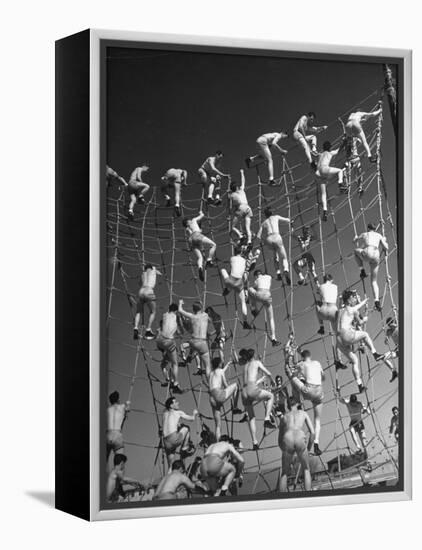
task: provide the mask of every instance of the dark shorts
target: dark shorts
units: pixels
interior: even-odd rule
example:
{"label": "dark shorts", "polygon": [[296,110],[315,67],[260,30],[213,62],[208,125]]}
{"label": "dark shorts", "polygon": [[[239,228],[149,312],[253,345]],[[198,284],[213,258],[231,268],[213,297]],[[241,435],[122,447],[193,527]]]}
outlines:
{"label": "dark shorts", "polygon": [[361,432],[365,430],[365,428],[364,424],[362,420],[358,421],[351,421],[349,425],[350,429],[351,428],[353,427],[356,432]]}

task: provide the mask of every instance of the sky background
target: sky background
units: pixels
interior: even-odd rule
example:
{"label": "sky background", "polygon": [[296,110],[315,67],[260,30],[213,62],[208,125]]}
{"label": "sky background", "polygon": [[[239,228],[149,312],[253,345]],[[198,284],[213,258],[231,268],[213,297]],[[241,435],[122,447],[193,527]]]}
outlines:
{"label": "sky background", "polygon": [[[143,259],[166,271],[156,288],[158,311],[156,325],[169,304],[170,291],[174,299],[184,297],[187,309],[198,296],[222,315],[228,332],[234,331],[234,348],[255,347],[274,376],[280,374],[285,378],[282,348],[272,348],[265,336],[263,314],[256,319],[256,331],[245,331],[236,324],[233,294],[229,295],[227,308],[221,296],[222,287],[216,269],[210,270],[205,285],[195,279],[196,271],[191,270],[180,217],[172,222],[172,209],[165,209],[159,191],[160,178],[169,167],[187,169],[189,185],[183,194],[184,215],[195,215],[199,209],[202,189],[198,183],[197,170],[207,156],[221,148],[225,153],[224,169],[237,179],[245,157],[255,153],[255,140],[261,133],[279,130],[290,132],[299,117],[311,110],[317,113],[317,125],[328,125],[329,129],[318,137],[319,142],[339,139],[342,132],[339,115],[345,122],[350,111],[358,108],[370,110],[375,107],[383,81],[382,64],[289,59],[216,54],[152,51],[113,48],[109,53],[107,63],[107,163],[126,179],[135,167],[146,163],[151,167],[144,180],[153,187],[147,198],[151,203],[145,216],[146,207],[136,206],[134,222],[129,226],[126,220],[127,196],[119,203],[118,256],[126,277],[116,272],[108,317],[109,391],[119,390],[123,401],[128,397],[132,376],[137,372],[132,395],[132,411],[124,427],[128,475],[147,482],[160,476],[154,461],[158,439],[156,417],[145,357],[152,375],[160,378],[159,353],[155,349],[155,343],[142,341],[144,352],[139,353],[131,335],[134,310],[129,307],[126,290],[135,296]],[[353,258],[353,226],[347,197],[338,194],[334,183],[328,191],[335,214],[336,231],[332,216],[322,225],[325,271],[332,274],[341,291],[352,284],[363,295],[358,268]],[[325,368],[332,364],[331,337],[314,341],[318,327],[310,285],[298,287],[294,276],[293,302],[290,295],[286,299],[281,282],[273,280],[273,298],[277,338],[285,343],[288,332],[286,305],[292,310],[297,344],[313,341],[306,346]],[[286,161],[292,167],[304,223],[311,225],[316,238],[312,247],[321,280],[323,271],[315,188],[303,154],[290,138],[279,144],[289,150]],[[333,395],[334,367],[326,371],[323,425],[320,444],[325,462],[340,452],[346,452],[346,437],[332,438],[342,432],[340,414],[347,426],[349,421],[345,407],[336,405]],[[398,403],[397,382],[389,384],[390,372],[381,364],[375,365],[370,358],[372,376],[368,386],[368,398],[372,402],[378,431],[388,429],[392,406]],[[382,164],[393,222],[396,226],[396,179],[395,142],[387,105],[385,101],[382,144]],[[375,168],[363,158],[367,190],[360,201],[353,189],[352,208],[354,215],[363,212],[356,221],[357,231],[362,232],[369,221],[379,222]],[[210,209],[202,229],[216,240],[219,267],[228,267],[231,250],[228,239],[227,204],[225,199],[220,207]],[[212,416],[206,391],[196,376],[189,378],[187,369],[180,369],[181,387],[195,389],[179,397],[181,408],[190,414],[197,401],[204,416]],[[110,287],[115,253],[118,188],[114,187],[108,194],[108,262]],[[260,465],[269,470],[279,465],[278,432],[274,431],[265,437],[260,455]],[[263,205],[270,204],[282,216],[288,216],[288,202],[283,187],[273,188],[263,187]],[[373,298],[367,282],[367,290],[370,301],[370,318],[367,327],[379,351],[386,351],[380,313],[372,312]],[[254,213],[252,228],[255,233],[258,228],[258,191],[256,171],[246,171],[247,194]],[[343,396],[357,391],[350,368],[338,374]],[[234,423],[234,436],[240,438],[247,449],[252,445],[246,424]],[[154,380],[152,385],[160,418],[167,391]],[[389,258],[394,300],[398,303],[396,253]],[[385,458],[380,440],[371,442],[370,452],[380,464]],[[302,225],[297,202],[289,195],[296,230]],[[256,454],[248,451],[245,456],[247,469],[257,470]],[[369,418],[365,421],[369,440],[375,435],[374,422]],[[385,268],[382,264],[379,276],[381,296],[385,290]],[[386,292],[383,313],[385,317],[391,312],[391,300]],[[386,233],[390,246],[394,250],[394,238],[391,226],[386,224]],[[360,355],[364,381],[368,379],[367,359]],[[275,274],[270,254],[264,251],[269,274]],[[292,238],[292,261],[300,254],[296,242]],[[368,138],[373,135],[374,121],[364,125]],[[276,175],[281,173],[281,159],[274,154]],[[229,340],[224,351],[228,361],[233,340]],[[263,419],[263,406],[256,407],[257,419]],[[197,422],[191,427],[195,442],[199,426]],[[258,421],[258,436],[263,434],[262,423]],[[228,379],[241,374],[231,370]],[[285,245],[289,247],[289,236],[284,234]],[[388,215],[383,201],[384,219]],[[212,429],[213,420],[205,420]]]}

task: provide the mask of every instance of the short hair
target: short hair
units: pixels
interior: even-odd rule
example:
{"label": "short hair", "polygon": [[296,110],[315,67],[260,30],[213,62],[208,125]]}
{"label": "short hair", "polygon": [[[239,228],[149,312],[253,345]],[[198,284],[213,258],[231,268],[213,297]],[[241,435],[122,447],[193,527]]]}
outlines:
{"label": "short hair", "polygon": [[350,397],[350,402],[354,403],[357,402],[358,399],[356,394],[351,394]]}
{"label": "short hair", "polygon": [[109,400],[112,405],[118,402],[120,397],[118,390],[114,391],[109,395]]}
{"label": "short hair", "polygon": [[202,303],[199,301],[195,301],[192,306],[192,308],[195,313],[202,310]]}
{"label": "short hair", "polygon": [[292,394],[288,396],[287,403],[289,409],[291,410],[292,406],[300,404],[300,399],[296,394],[292,393]]}
{"label": "short hair", "polygon": [[266,207],[264,210],[264,214],[267,218],[273,215],[273,213],[271,207]]}
{"label": "short hair", "polygon": [[279,380],[282,382],[282,376],[281,375],[277,375],[275,378],[276,381]]}
{"label": "short hair", "polygon": [[301,351],[301,355],[302,359],[306,359],[311,357],[311,352],[309,350],[305,349],[306,350]]}
{"label": "short hair", "polygon": [[216,314],[216,313],[212,306],[207,306],[204,311],[207,313],[210,313],[212,315]]}
{"label": "short hair", "polygon": [[226,434],[224,434],[220,436],[220,441],[230,442],[230,437]]}
{"label": "short hair", "polygon": [[332,145],[330,141],[326,140],[328,141],[324,141],[322,146],[323,150],[324,151],[328,151],[330,150]]}
{"label": "short hair", "polygon": [[172,470],[184,470],[184,464],[182,460],[175,460],[172,465]]}
{"label": "short hair", "polygon": [[261,274],[262,274],[262,270],[258,269],[254,271],[253,275],[256,277]]}
{"label": "short hair", "polygon": [[230,184],[230,189],[232,192],[236,191],[238,187],[238,183],[236,181],[232,181]]}
{"label": "short hair", "polygon": [[213,358],[211,362],[212,369],[214,370],[218,368],[222,365],[222,362],[221,357],[217,356]]}
{"label": "short hair", "polygon": [[172,396],[168,398],[167,399],[165,402],[165,408],[168,410],[170,410],[171,405],[176,401],[175,397]]}
{"label": "short hair", "polygon": [[174,312],[178,311],[178,305],[175,303],[171,303],[169,306],[168,311],[170,312]]}
{"label": "short hair", "polygon": [[349,290],[344,290],[342,294],[342,300],[345,304],[350,298],[350,297],[354,296],[355,293],[353,291]]}
{"label": "short hair", "polygon": [[224,156],[224,154],[221,150],[217,150],[215,153],[215,155],[222,156]]}
{"label": "short hair", "polygon": [[324,274],[323,281],[326,282],[331,281],[333,280],[333,276],[330,274]]}
{"label": "short hair", "polygon": [[127,461],[127,456],[123,454],[119,453],[118,453],[114,455],[113,462],[114,466],[117,466],[121,464],[122,463],[126,463]]}
{"label": "short hair", "polygon": [[395,407],[392,407],[392,411],[394,414],[394,410],[395,411],[399,412],[397,411],[399,410],[397,406],[393,406]]}
{"label": "short hair", "polygon": [[307,116],[309,117],[313,117],[316,118],[316,113],[312,111],[308,112]]}
{"label": "short hair", "polygon": [[145,271],[147,271],[149,269],[153,269],[153,265],[150,263],[146,264],[145,263],[144,270]]}
{"label": "short hair", "polygon": [[252,359],[253,358],[255,354],[255,350],[253,348],[249,348],[247,351],[248,355],[248,360]]}
{"label": "short hair", "polygon": [[367,224],[367,229],[370,231],[371,230],[375,231],[376,230],[376,226],[371,222]]}

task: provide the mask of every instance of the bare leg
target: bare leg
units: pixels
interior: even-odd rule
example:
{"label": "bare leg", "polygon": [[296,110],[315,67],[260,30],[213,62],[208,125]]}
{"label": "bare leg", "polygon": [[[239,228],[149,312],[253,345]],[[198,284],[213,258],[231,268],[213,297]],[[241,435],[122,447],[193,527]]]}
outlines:
{"label": "bare leg", "polygon": [[245,320],[247,319],[247,308],[245,295],[242,288],[238,292],[239,299],[241,304],[241,309],[244,321]]}
{"label": "bare leg", "polygon": [[177,182],[174,183],[175,197],[175,206],[180,206],[181,198],[181,184]]}
{"label": "bare leg", "polygon": [[258,146],[260,150],[260,155],[264,158],[266,163],[268,167],[269,179],[272,180],[274,179],[274,171],[272,154],[268,145],[262,145],[258,143]]}
{"label": "bare leg", "polygon": [[361,129],[359,135],[360,138],[362,142],[362,144],[367,154],[368,158],[371,157],[371,151],[369,146],[364,132],[363,129]]}
{"label": "bare leg", "polygon": [[273,308],[271,304],[267,306],[266,305],[266,309],[269,321],[270,331],[270,336],[272,340],[275,340],[275,326]]}
{"label": "bare leg", "polygon": [[203,257],[202,253],[198,248],[194,248],[193,251],[196,257],[196,263],[198,268],[202,268],[203,266]]}
{"label": "bare leg", "polygon": [[356,431],[352,425],[350,428],[350,432],[355,445],[358,450],[361,450],[361,447],[358,441],[358,437],[357,436]]}
{"label": "bare leg", "polygon": [[256,295],[256,291],[254,288],[250,288],[248,292],[249,294],[249,298],[252,312],[257,311],[257,304]]}
{"label": "bare leg", "polygon": [[221,476],[225,478],[223,484],[221,488],[222,491],[227,491],[232,483],[235,477],[236,471],[235,467],[231,464],[227,462],[226,462],[224,466],[221,471]]}
{"label": "bare leg", "polygon": [[371,282],[374,298],[375,301],[379,301],[379,289],[377,281],[377,278],[379,269],[379,265],[371,264],[370,265],[370,270]]}
{"label": "bare leg", "polygon": [[217,441],[219,441],[221,436],[221,413],[219,407],[218,409],[213,407],[213,414],[215,422],[215,433]]}
{"label": "bare leg", "polygon": [[137,200],[136,194],[132,193],[130,195],[130,201],[129,206],[128,208],[129,212],[133,214],[133,211],[136,204]]}
{"label": "bare leg", "polygon": [[257,435],[256,434],[256,422],[254,409],[252,405],[248,404],[248,405],[244,406],[248,416],[248,422],[250,433],[251,433],[252,441],[254,445],[258,445]]}
{"label": "bare leg", "polygon": [[368,443],[365,430],[362,430],[359,434],[363,448],[366,449]]}
{"label": "bare leg", "polygon": [[209,352],[206,353],[201,355],[200,358],[200,362],[202,370],[206,372],[207,377],[209,378],[211,371],[210,356]]}
{"label": "bare leg", "polygon": [[327,211],[328,210],[327,203],[327,199],[326,184],[324,183],[320,183],[320,190],[322,207],[324,211]]}
{"label": "bare leg", "polygon": [[312,158],[310,150],[310,148],[306,139],[302,136],[298,139],[298,142],[303,149],[305,153],[305,155],[309,163],[312,163]]}
{"label": "bare leg", "polygon": [[274,404],[274,394],[271,392],[267,392],[267,391],[264,393],[268,394],[269,398],[265,401],[265,420],[268,420],[270,417]]}
{"label": "bare leg", "polygon": [[150,310],[150,313],[148,322],[146,330],[150,330],[152,329],[152,325],[155,319],[156,313],[156,303],[154,299],[153,301],[147,302],[147,304]]}
{"label": "bare leg", "polygon": [[248,244],[251,243],[252,239],[251,226],[251,217],[247,216],[244,221],[245,226],[245,230],[247,237],[247,242]]}
{"label": "bare leg", "polygon": [[277,253],[278,259],[282,261],[283,271],[289,271],[289,266],[286,252],[283,244],[279,244],[277,247]]}
{"label": "bare leg", "polygon": [[216,243],[207,237],[204,237],[202,243],[203,241],[203,244],[207,245],[211,248],[209,248],[207,261],[212,261],[212,260],[214,257],[216,250]]}
{"label": "bare leg", "polygon": [[289,472],[290,474],[291,462],[293,457],[294,456],[286,451],[282,451],[282,470],[280,482],[280,488],[281,492],[287,492],[287,483]]}
{"label": "bare leg", "polygon": [[313,410],[314,408],[314,416],[315,432],[315,436],[314,443],[319,444],[319,439],[321,428],[321,417],[322,413],[323,405],[321,402],[320,404],[314,405]]}
{"label": "bare leg", "polygon": [[304,486],[306,491],[311,491],[312,489],[312,485],[310,469],[309,464],[309,457],[307,449],[302,453],[298,455],[302,468],[304,480]]}
{"label": "bare leg", "polygon": [[237,227],[240,221],[238,217],[238,216],[234,215],[232,219],[232,229],[231,227],[232,232],[234,232],[239,239],[242,237],[242,233]]}
{"label": "bare leg", "polygon": [[363,263],[363,259],[361,254],[362,250],[363,249],[355,249],[354,251],[354,255],[356,262],[360,268],[362,268],[364,264]]}
{"label": "bare leg", "polygon": [[170,355],[169,360],[170,358],[170,366],[172,374],[173,382],[177,384],[179,383],[178,380],[178,363],[177,350],[174,350]]}

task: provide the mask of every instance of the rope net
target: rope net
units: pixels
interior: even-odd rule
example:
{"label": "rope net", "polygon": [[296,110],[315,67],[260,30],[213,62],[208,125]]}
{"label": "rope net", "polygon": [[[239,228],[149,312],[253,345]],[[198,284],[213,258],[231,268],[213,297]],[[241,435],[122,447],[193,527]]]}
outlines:
{"label": "rope net", "polygon": [[[313,488],[330,490],[393,481],[398,479],[398,443],[389,436],[390,407],[397,404],[398,394],[397,382],[389,383],[391,372],[384,362],[375,362],[371,354],[363,349],[357,351],[364,384],[368,389],[358,397],[369,409],[364,417],[367,439],[367,456],[357,454],[349,429],[350,418],[345,405],[340,402],[337,390],[345,397],[358,392],[351,368],[336,371],[335,337],[326,321],[324,335],[318,334],[319,325],[316,313],[317,287],[314,276],[321,282],[324,274],[331,274],[341,293],[344,289],[356,289],[361,296],[369,299],[367,329],[380,353],[390,352],[390,362],[397,361],[386,337],[386,317],[398,318],[397,241],[393,204],[389,204],[382,167],[382,114],[364,124],[370,149],[377,153],[377,162],[371,164],[360,149],[360,169],[350,167],[345,169],[346,193],[334,183],[327,184],[328,220],[323,222],[318,186],[301,150],[295,145],[278,164],[278,186],[271,187],[262,182],[266,168],[262,166],[245,171],[247,197],[253,212],[252,230],[256,231],[262,220],[264,208],[270,204],[274,212],[294,220],[291,230],[286,226],[283,238],[289,258],[291,284],[277,280],[271,253],[263,247],[256,266],[272,275],[272,294],[277,340],[311,350],[313,358],[319,360],[325,370],[324,399],[320,445],[322,457],[311,456]],[[283,347],[272,347],[264,310],[254,318],[251,330],[243,329],[240,305],[232,292],[224,297],[220,268],[228,268],[233,249],[228,189],[223,190],[221,207],[207,206],[201,184],[192,184],[182,190],[182,216],[191,218],[198,214],[200,204],[205,214],[201,230],[217,243],[215,266],[206,270],[204,282],[199,280],[195,260],[189,248],[181,221],[172,208],[166,207],[157,186],[147,194],[146,205],[136,205],[133,219],[127,218],[128,196],[124,189],[110,185],[107,196],[108,299],[107,317],[108,359],[108,387],[131,401],[131,410],[124,425],[125,449],[128,460],[126,471],[146,486],[155,485],[168,469],[162,445],[162,414],[165,400],[172,394],[169,386],[165,386],[161,367],[162,355],[155,342],[142,338],[149,311],[144,308],[140,340],[133,340],[132,333],[140,278],[144,264],[151,263],[162,273],[155,288],[157,312],[154,328],[170,304],[182,298],[187,309],[198,299],[206,306],[211,306],[222,318],[226,334],[224,361],[236,358],[239,349],[253,347],[273,376],[282,375],[284,387],[291,391],[290,383],[284,373]],[[278,429],[263,430],[264,408],[261,403],[256,408],[260,449],[254,452],[247,424],[232,415],[229,400],[222,413],[222,432],[243,441],[245,462],[244,479],[240,494],[262,494],[277,491],[280,472],[280,450],[278,446]],[[381,262],[378,276],[382,312],[376,311],[370,285],[359,278],[359,270],[354,257],[354,235],[364,232],[370,220],[389,243],[389,251]],[[201,413],[191,428],[192,439],[198,445],[204,424],[214,431],[206,377],[196,375],[195,360],[178,370],[183,393],[177,397],[181,409],[190,414],[195,407]],[[300,284],[293,265],[303,254],[298,237],[307,225],[312,237],[307,251],[315,258],[315,274],[303,269],[304,284]],[[341,120],[353,111],[353,106],[327,126],[333,147],[339,146],[343,136]],[[288,491],[302,490],[300,468],[293,465]],[[361,108],[374,111],[381,92],[376,90],[359,103]],[[242,370],[236,363],[228,372],[227,381],[242,384]],[[184,333],[177,342],[181,361],[189,334]],[[346,156],[342,151],[334,164],[343,168]],[[199,444],[191,461],[204,452]],[[306,400],[304,406],[313,419],[312,407]],[[219,352],[211,346],[211,357]]]}

